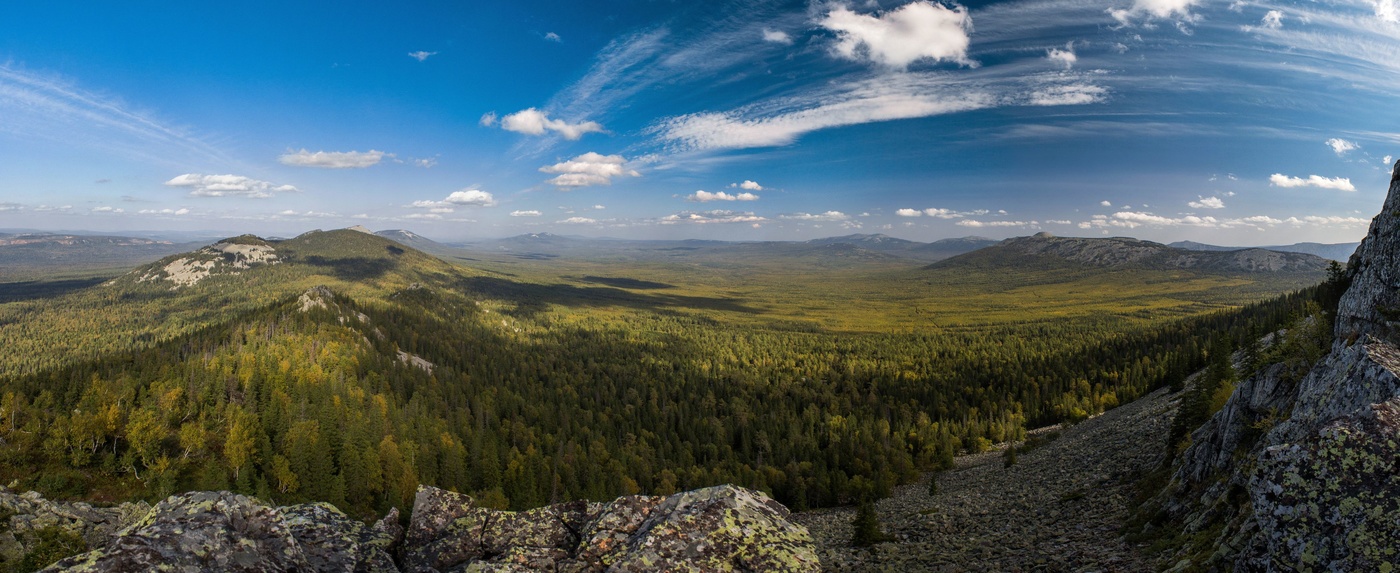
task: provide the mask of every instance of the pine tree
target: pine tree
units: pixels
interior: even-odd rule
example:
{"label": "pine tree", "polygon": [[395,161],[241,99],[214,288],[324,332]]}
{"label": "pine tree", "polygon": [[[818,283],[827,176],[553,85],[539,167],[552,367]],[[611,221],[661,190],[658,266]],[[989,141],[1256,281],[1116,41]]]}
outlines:
{"label": "pine tree", "polygon": [[852,546],[859,547],[868,547],[877,543],[888,541],[889,537],[883,532],[873,502],[863,501],[858,505],[856,514],[852,522],[853,532],[851,542]]}

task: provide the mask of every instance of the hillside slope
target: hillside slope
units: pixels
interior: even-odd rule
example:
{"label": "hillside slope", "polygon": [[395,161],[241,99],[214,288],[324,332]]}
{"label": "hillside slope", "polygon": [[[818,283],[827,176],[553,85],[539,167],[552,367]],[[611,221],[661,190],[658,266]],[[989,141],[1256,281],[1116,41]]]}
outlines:
{"label": "hillside slope", "polygon": [[1124,268],[1159,270],[1187,270],[1214,273],[1323,273],[1329,263],[1320,257],[1297,253],[1284,253],[1259,249],[1248,249],[1236,251],[1192,251],[1132,238],[1080,238],[1056,237],[1044,232],[1034,236],[1009,239],[996,245],[955,257],[930,265],[930,270],[963,267],[984,268],[994,266],[1005,266],[1066,268],[1079,267]]}
{"label": "hillside slope", "polygon": [[1190,435],[1189,447],[1176,458],[1167,487],[1142,516],[1144,532],[1169,532],[1165,562],[1181,562],[1189,570],[1230,567],[1235,571],[1319,570],[1342,571],[1387,571],[1400,569],[1400,472],[1400,335],[1394,316],[1400,297],[1395,286],[1400,269],[1400,169],[1397,162],[1385,203],[1335,288],[1345,288],[1330,312],[1298,321],[1258,353],[1261,363],[1236,384],[1223,406]]}

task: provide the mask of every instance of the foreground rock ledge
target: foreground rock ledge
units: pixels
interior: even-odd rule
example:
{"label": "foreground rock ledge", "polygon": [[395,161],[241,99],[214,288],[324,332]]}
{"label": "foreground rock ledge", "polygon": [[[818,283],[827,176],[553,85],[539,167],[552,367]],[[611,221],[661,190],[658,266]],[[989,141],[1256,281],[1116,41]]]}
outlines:
{"label": "foreground rock ledge", "polygon": [[470,497],[422,485],[418,490],[407,530],[399,526],[396,510],[371,527],[349,518],[332,506],[321,503],[272,508],[256,499],[227,492],[195,492],[169,497],[139,519],[104,539],[88,539],[98,549],[59,561],[44,571],[90,572],[183,571],[414,572],[528,572],[753,571],[804,572],[821,570],[812,541],[806,528],[788,521],[788,509],[759,492],[727,485],[680,493],[668,497],[626,496],[609,503],[577,501],[521,512],[496,511],[476,506]]}

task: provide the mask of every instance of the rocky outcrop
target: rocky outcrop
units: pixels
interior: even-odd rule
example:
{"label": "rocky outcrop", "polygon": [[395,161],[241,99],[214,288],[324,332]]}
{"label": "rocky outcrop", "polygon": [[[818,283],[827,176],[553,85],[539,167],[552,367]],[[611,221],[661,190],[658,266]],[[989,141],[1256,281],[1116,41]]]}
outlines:
{"label": "rocky outcrop", "polygon": [[577,501],[517,513],[477,507],[469,496],[420,486],[407,530],[400,526],[397,510],[370,527],[323,503],[273,508],[253,498],[226,492],[196,492],[169,497],[145,513],[136,504],[101,510],[81,504],[53,504],[33,494],[0,494],[0,505],[13,502],[26,510],[11,517],[12,523],[54,522],[84,537],[93,550],[52,563],[45,572],[219,571],[385,573],[407,571],[418,573],[473,571],[522,572],[760,571],[793,572],[818,571],[820,567],[807,529],[788,521],[788,510],[761,493],[733,486],[718,486],[664,497],[626,496],[609,503]]}
{"label": "rocky outcrop", "polygon": [[1218,549],[1214,555],[1185,557],[1214,562],[1231,562],[1235,571],[1326,570],[1333,571],[1400,570],[1400,466],[1400,348],[1396,344],[1400,310],[1400,166],[1398,162],[1386,202],[1348,266],[1350,285],[1339,301],[1331,350],[1301,378],[1290,377],[1282,365],[1269,366],[1239,384],[1223,409],[1191,436],[1191,445],[1177,461],[1173,479],[1163,496],[1162,505],[1191,535],[1214,534]]}
{"label": "rocky outcrop", "polygon": [[[67,503],[50,501],[33,492],[17,494],[0,487],[0,571],[15,570],[20,563],[33,563],[35,559],[42,559],[42,545],[53,545],[55,540],[66,539],[79,550],[86,548],[105,547],[110,536],[120,529],[134,522],[149,512],[150,506],[144,502],[124,504],[110,508],[99,508],[86,503]],[[48,563],[36,563],[41,567]]]}
{"label": "rocky outcrop", "polygon": [[560,571],[581,572],[706,571],[765,571],[784,572],[817,571],[820,567],[807,529],[789,522],[787,509],[759,492],[732,486],[719,486],[662,497],[626,496],[606,504],[575,502],[520,512],[503,512],[476,507],[469,497],[426,487],[419,490],[403,550],[405,571]]}

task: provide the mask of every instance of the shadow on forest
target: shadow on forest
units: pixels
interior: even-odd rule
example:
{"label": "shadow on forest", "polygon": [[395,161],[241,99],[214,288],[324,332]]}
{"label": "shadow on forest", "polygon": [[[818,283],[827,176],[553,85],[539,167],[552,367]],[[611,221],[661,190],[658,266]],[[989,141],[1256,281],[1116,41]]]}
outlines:
{"label": "shadow on forest", "polygon": [[678,308],[739,312],[757,314],[758,310],[747,306],[737,299],[658,294],[643,294],[610,287],[581,287],[564,284],[550,284],[546,285],[511,281],[492,277],[473,277],[463,281],[463,288],[492,297],[513,301],[518,305],[517,312],[526,315],[532,315],[546,310],[546,305],[551,303],[572,307],[591,307],[620,306],[657,311]]}
{"label": "shadow on forest", "polygon": [[17,302],[58,296],[100,284],[111,277],[95,277],[91,278],[59,280],[41,280],[6,283],[0,283],[0,303]]}
{"label": "shadow on forest", "polygon": [[675,288],[674,285],[663,283],[623,277],[611,277],[591,276],[592,275],[574,279],[583,282],[599,284],[612,287],[639,290],[664,289]]}
{"label": "shadow on forest", "polygon": [[319,256],[308,256],[301,260],[307,264],[328,269],[335,276],[343,280],[352,281],[372,279],[380,277],[396,266],[396,261],[390,259],[361,257],[330,258]]}

